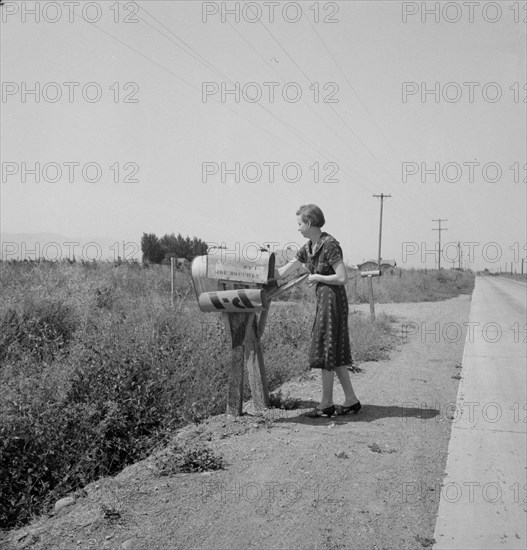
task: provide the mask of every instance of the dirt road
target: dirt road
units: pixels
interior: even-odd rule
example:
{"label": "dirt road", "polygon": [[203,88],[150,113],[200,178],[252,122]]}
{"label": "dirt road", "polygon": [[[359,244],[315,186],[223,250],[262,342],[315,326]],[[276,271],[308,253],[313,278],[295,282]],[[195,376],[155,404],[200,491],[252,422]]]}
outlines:
{"label": "dirt road", "polygon": [[[235,420],[219,415],[180,437],[204,439],[226,459],[227,469],[209,473],[158,476],[150,460],[136,464],[114,478],[92,483],[78,501],[52,518],[18,532],[17,546],[38,549],[102,548],[169,549],[412,549],[430,547],[433,537],[455,405],[470,299],[468,295],[442,302],[380,305],[376,309],[397,316],[395,326],[401,341],[390,360],[360,365],[365,370],[351,377],[364,408],[359,415],[312,419],[301,415],[319,400],[320,384],[318,372],[310,379],[286,384],[281,392],[303,400],[306,409],[268,411],[266,417],[247,414]],[[105,518],[100,510],[115,508],[119,519]],[[339,403],[344,399],[337,383],[334,402]],[[450,331],[459,326],[458,334]]]}

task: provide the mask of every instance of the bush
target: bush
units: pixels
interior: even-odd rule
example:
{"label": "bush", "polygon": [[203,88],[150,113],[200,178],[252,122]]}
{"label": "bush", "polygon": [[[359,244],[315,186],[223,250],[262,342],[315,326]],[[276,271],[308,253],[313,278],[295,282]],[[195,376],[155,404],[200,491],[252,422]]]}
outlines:
{"label": "bush", "polygon": [[61,301],[52,301],[48,299],[41,301],[29,299],[22,303],[20,308],[8,308],[0,318],[0,361],[10,357],[16,359],[27,353],[39,361],[50,360],[69,343],[75,331],[77,324],[71,309]]}

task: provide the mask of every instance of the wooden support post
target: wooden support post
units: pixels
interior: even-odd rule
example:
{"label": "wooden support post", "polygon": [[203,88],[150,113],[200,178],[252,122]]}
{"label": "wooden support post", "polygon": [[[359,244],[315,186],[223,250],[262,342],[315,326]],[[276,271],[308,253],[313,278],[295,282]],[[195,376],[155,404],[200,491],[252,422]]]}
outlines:
{"label": "wooden support post", "polygon": [[245,362],[245,354],[244,345],[245,333],[249,316],[245,314],[232,313],[226,314],[228,317],[228,323],[230,328],[232,347],[231,366],[229,378],[227,397],[227,408],[226,413],[235,416],[241,416],[243,409],[244,364]]}
{"label": "wooden support post", "polygon": [[265,372],[263,355],[258,334],[258,329],[256,321],[256,315],[252,314],[247,326],[246,336],[244,344],[245,350],[245,360],[254,408],[259,412],[269,407],[269,392]]}
{"label": "wooden support post", "polygon": [[270,406],[269,393],[265,370],[263,354],[260,343],[260,337],[263,332],[262,322],[257,324],[256,313],[246,314],[228,313],[226,325],[230,330],[232,346],[231,369],[229,377],[227,400],[227,414],[238,416],[242,414],[243,407],[244,370],[246,366],[254,407],[258,412]]}
{"label": "wooden support post", "polygon": [[243,411],[243,397],[244,375],[244,349],[242,345],[232,349],[231,367],[228,387],[227,404],[227,408],[226,413],[235,416],[241,416]]}
{"label": "wooden support post", "polygon": [[173,257],[170,258],[171,268],[171,304],[173,307],[174,303],[175,285],[175,263],[176,259]]}
{"label": "wooden support post", "polygon": [[370,299],[370,310],[371,320],[374,321],[375,319],[374,295],[373,290],[373,278],[374,277],[370,276],[368,277],[369,281]]}
{"label": "wooden support post", "polygon": [[265,328],[269,311],[271,304],[271,299],[268,298],[268,309],[262,310],[258,319],[257,326],[256,335],[259,341],[263,335]]}

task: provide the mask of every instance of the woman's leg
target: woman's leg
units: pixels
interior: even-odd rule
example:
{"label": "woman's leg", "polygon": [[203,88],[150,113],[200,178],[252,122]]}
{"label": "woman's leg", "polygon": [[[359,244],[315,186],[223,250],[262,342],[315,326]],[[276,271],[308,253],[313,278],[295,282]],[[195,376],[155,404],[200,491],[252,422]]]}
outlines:
{"label": "woman's leg", "polygon": [[339,381],[342,386],[345,396],[345,400],[343,406],[348,407],[358,402],[358,398],[356,396],[352,386],[350,378],[349,373],[346,366],[343,366],[335,368]]}
{"label": "woman's leg", "polygon": [[325,369],[321,369],[322,381],[322,398],[320,406],[320,409],[324,409],[333,405],[333,393],[334,375],[334,371]]}

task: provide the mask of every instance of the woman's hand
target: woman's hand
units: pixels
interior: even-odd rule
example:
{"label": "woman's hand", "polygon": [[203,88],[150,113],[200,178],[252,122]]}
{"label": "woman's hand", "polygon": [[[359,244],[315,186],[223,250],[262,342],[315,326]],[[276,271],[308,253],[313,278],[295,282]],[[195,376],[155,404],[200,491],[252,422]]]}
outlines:
{"label": "woman's hand", "polygon": [[317,282],[321,282],[320,275],[318,274],[310,274],[307,278],[308,286],[310,287],[317,283]]}
{"label": "woman's hand", "polygon": [[279,279],[287,277],[287,275],[291,273],[301,265],[297,259],[293,259],[283,266],[279,268],[275,268],[274,277],[275,280],[279,280]]}

